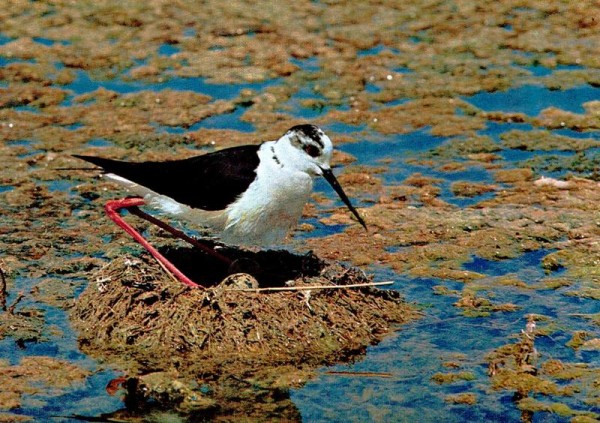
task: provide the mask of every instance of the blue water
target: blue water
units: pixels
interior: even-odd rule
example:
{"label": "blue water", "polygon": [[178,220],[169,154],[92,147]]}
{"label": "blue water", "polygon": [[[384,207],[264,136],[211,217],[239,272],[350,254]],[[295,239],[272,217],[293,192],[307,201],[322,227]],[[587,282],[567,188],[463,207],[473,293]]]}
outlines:
{"label": "blue water", "polygon": [[547,76],[551,75],[554,71],[561,71],[565,70],[566,71],[579,70],[586,69],[582,66],[578,65],[559,65],[554,68],[550,68],[540,65],[536,65],[534,66],[530,66],[526,68],[535,76]]}
{"label": "blue water", "polygon": [[[22,358],[28,356],[47,356],[67,361],[89,371],[92,375],[80,383],[74,384],[72,388],[57,396],[49,397],[45,394],[43,389],[37,394],[27,394],[23,396],[23,407],[9,411],[13,413],[34,417],[37,421],[50,421],[54,418],[79,414],[84,414],[92,416],[122,408],[122,401],[120,397],[107,395],[105,389],[109,381],[121,375],[117,371],[103,368],[94,360],[79,352],[76,335],[70,327],[66,311],[36,303],[35,307],[45,310],[46,328],[51,325],[60,330],[60,334],[50,333],[44,333],[43,341],[26,343],[26,348],[22,349],[16,346],[14,340],[8,337],[0,340],[0,357],[8,359],[11,365],[19,364]],[[16,280],[16,285],[25,288],[32,286],[32,280],[22,281]],[[24,302],[19,308],[31,305]],[[9,297],[9,303],[15,299]]]}
{"label": "blue water", "polygon": [[243,106],[237,106],[232,113],[211,116],[193,125],[189,129],[189,131],[194,131],[202,128],[211,129],[227,129],[250,133],[255,131],[254,125],[251,124],[240,119],[246,110]]}
{"label": "blue water", "polygon": [[47,38],[39,37],[34,37],[33,40],[35,42],[41,44],[45,46],[51,46],[55,44],[68,45],[72,44],[71,43],[71,42],[64,40],[52,40]]}
{"label": "blue water", "polygon": [[359,57],[372,56],[377,55],[383,52],[390,52],[394,54],[399,54],[400,52],[398,49],[392,48],[382,45],[377,45],[377,46],[370,48],[361,50],[357,52],[357,56]]}
{"label": "blue water", "polygon": [[158,51],[159,55],[166,56],[170,56],[179,52],[181,49],[177,47],[169,44],[163,44],[159,47]]}
{"label": "blue water", "polygon": [[[76,79],[71,83],[64,86],[63,88],[72,91],[75,95],[79,95],[92,92],[100,88],[114,91],[122,94],[133,93],[148,90],[159,92],[168,89],[180,91],[189,91],[209,95],[215,99],[230,100],[237,98],[243,89],[248,89],[261,90],[269,86],[275,85],[281,81],[277,78],[263,82],[232,84],[213,84],[205,82],[205,78],[195,77],[186,78],[174,76],[161,83],[150,83],[120,79],[104,81],[94,80],[85,71],[79,70],[76,73]],[[70,105],[73,97],[66,99],[64,105]]]}
{"label": "blue water", "polygon": [[[550,252],[542,249],[527,253],[517,259],[511,260],[490,260],[474,256],[471,261],[464,264],[463,269],[471,271],[481,273],[491,276],[502,276],[516,271],[514,270],[525,268],[533,268],[541,271],[541,260]],[[530,278],[535,277],[541,277],[544,275],[538,272],[534,275],[530,275]]]}
{"label": "blue water", "polygon": [[600,89],[587,85],[559,91],[549,89],[540,85],[526,85],[505,91],[497,92],[481,92],[465,98],[464,99],[477,107],[487,111],[518,112],[523,113],[529,116],[537,116],[543,110],[550,107],[555,107],[575,113],[584,113],[583,103],[600,99]]}
{"label": "blue water", "polygon": [[[388,136],[385,142],[370,140],[368,136],[362,141],[343,145],[338,148],[342,151],[349,153],[358,158],[359,165],[383,166],[382,158],[386,160],[385,171],[374,176],[381,178],[385,185],[394,185],[403,183],[405,179],[418,172],[442,181],[438,184],[442,190],[440,194],[440,199],[460,207],[464,207],[492,197],[494,193],[488,193],[470,198],[458,197],[453,194],[451,190],[452,183],[458,181],[470,181],[478,183],[486,183],[490,184],[494,182],[492,174],[481,166],[472,166],[466,169],[449,172],[436,170],[428,166],[408,163],[405,159],[414,158],[419,158],[421,154],[439,146],[448,139],[429,134],[428,127],[411,133]],[[346,129],[342,125],[337,128]]]}
{"label": "blue water", "polygon": [[92,139],[86,143],[86,146],[91,147],[101,147],[99,148],[115,146],[112,142],[99,138],[96,138]]}
{"label": "blue water", "polygon": [[293,64],[299,67],[303,70],[307,72],[314,72],[320,70],[320,62],[318,57],[309,57],[311,58],[301,59],[293,58],[289,61]]}
{"label": "blue water", "polygon": [[[361,141],[342,145],[338,147],[340,150],[351,154],[360,159],[356,162],[363,165],[381,166],[381,159],[391,159],[395,162],[400,163],[409,156],[417,157],[418,153],[427,151],[440,145],[447,139],[429,134],[429,128],[425,128],[420,130],[405,134],[391,135],[385,138],[385,142],[378,142],[374,141],[367,136],[363,137]],[[334,125],[330,126],[335,130],[348,128],[348,130],[354,132],[358,130],[348,126]],[[407,166],[403,162],[401,166]]]}
{"label": "blue water", "polygon": [[[527,314],[536,313],[552,317],[559,327],[586,328],[582,321],[568,315],[578,313],[592,313],[598,306],[592,301],[563,297],[551,305],[545,296],[534,290],[529,291],[510,287],[494,288],[492,300],[502,302],[512,302],[522,308],[513,313],[495,313],[493,318],[465,318],[453,304],[458,298],[435,296],[432,289],[435,285],[443,285],[451,289],[461,290],[462,283],[442,280],[402,277],[384,269],[372,269],[380,280],[396,280],[394,288],[406,295],[406,299],[426,306],[424,318],[401,328],[397,333],[376,346],[369,348],[366,358],[358,363],[323,369],[315,380],[310,381],[305,387],[292,392],[292,399],[300,406],[304,420],[321,422],[328,421],[439,421],[452,422],[475,421],[519,421],[520,413],[511,401],[512,394],[508,392],[494,392],[489,389],[486,363],[481,359],[493,349],[513,341],[525,326]],[[475,258],[463,267],[468,270],[483,272],[492,276],[500,276],[516,274],[530,283],[544,274],[540,261],[549,251],[541,250],[528,253],[514,260],[494,261]],[[546,356],[562,360],[580,360],[572,349],[565,346],[572,333],[558,330],[549,337],[536,339],[536,347]],[[462,370],[472,372],[477,379],[440,386],[430,379],[436,373],[456,372]],[[463,392],[475,393],[479,401],[473,406],[449,405],[444,400],[444,396]],[[325,374],[329,370],[356,372],[383,372],[392,374],[392,378],[366,377],[353,377]],[[562,402],[581,409],[581,405],[575,398],[560,398]],[[461,367],[455,370],[444,367],[443,362],[458,362]],[[542,421],[565,421],[558,417],[541,414]],[[477,293],[485,296],[485,291]]]}

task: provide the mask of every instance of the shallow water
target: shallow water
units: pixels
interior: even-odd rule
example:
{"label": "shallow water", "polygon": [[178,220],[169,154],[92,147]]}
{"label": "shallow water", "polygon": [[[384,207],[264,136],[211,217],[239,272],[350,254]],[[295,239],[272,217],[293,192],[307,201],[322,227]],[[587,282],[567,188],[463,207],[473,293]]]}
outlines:
{"label": "shallow water", "polygon": [[575,113],[582,113],[585,111],[581,104],[598,99],[598,89],[590,86],[585,85],[563,90],[551,90],[541,86],[527,85],[517,88],[511,89],[505,92],[485,93],[479,93],[469,97],[466,99],[473,105],[488,111],[520,112],[530,116],[536,116],[544,109],[554,106]]}
{"label": "shallow water", "polygon": [[[425,318],[406,326],[377,346],[370,347],[365,358],[354,364],[324,368],[317,379],[310,381],[304,388],[292,390],[292,398],[306,421],[415,421],[513,420],[519,420],[520,413],[511,402],[512,393],[491,393],[487,384],[486,367],[481,358],[488,351],[507,342],[524,327],[526,314],[537,313],[552,317],[560,327],[587,329],[581,319],[566,317],[572,313],[593,313],[598,305],[595,301],[561,295],[545,295],[536,290],[525,294],[521,290],[492,288],[491,293],[522,308],[518,312],[495,315],[493,319],[464,317],[453,305],[454,298],[435,295],[432,287],[440,284],[454,290],[462,283],[435,279],[408,278],[379,267],[368,267],[377,280],[396,280],[393,288],[403,293],[408,300],[424,308]],[[63,334],[38,343],[28,344],[26,349],[18,351],[10,337],[0,341],[0,353],[14,364],[24,355],[46,355],[63,358],[94,370],[95,374],[87,379],[84,385],[55,398],[41,409],[35,405],[36,395],[29,396],[20,412],[42,418],[80,414],[95,415],[122,407],[119,398],[106,395],[104,389],[109,380],[119,373],[102,369],[77,351],[76,335],[70,330],[65,312],[52,307],[45,307],[47,325],[56,325]],[[474,168],[450,175],[420,166],[404,165],[403,160],[408,155],[415,155],[440,145],[446,139],[428,135],[425,130],[405,135],[389,138],[382,150],[380,142],[366,141],[342,145],[340,149],[355,156],[359,164],[378,165],[381,158],[392,158],[395,162],[387,167],[384,178],[386,184],[397,184],[416,171],[444,180],[441,198],[460,207],[477,202],[481,198],[461,199],[453,196],[447,187],[453,180],[470,180],[480,182],[492,182],[486,169]],[[488,260],[475,257],[463,268],[491,276],[516,275],[526,282],[535,281],[546,275],[539,262],[549,251],[538,250],[511,260]],[[598,356],[593,353],[577,357],[571,348],[565,346],[570,333],[558,331],[539,344],[541,353],[558,359],[590,362]],[[437,372],[447,371],[442,362],[453,359],[456,354],[465,354],[460,359],[462,366],[475,374],[475,380],[446,386],[435,383],[430,378]],[[469,391],[476,393],[480,399],[476,405],[468,407],[444,403],[444,395]],[[243,125],[235,114],[220,116],[217,124],[204,123],[209,127],[240,129]],[[390,372],[392,378],[358,377],[326,374],[329,370],[357,372]],[[315,231],[300,236],[319,237],[340,231],[344,226],[325,226],[310,218],[317,226]],[[49,191],[63,191],[69,195],[72,181],[49,181]],[[317,181],[316,190],[333,199],[330,188],[322,181]],[[535,104],[551,103],[552,99],[543,97],[547,92],[539,89]],[[14,285],[26,288],[33,281],[17,278]],[[92,147],[107,147],[107,143],[100,140],[88,143]],[[543,421],[562,421],[560,417],[544,415]],[[32,142],[24,141],[13,145],[33,148]],[[199,91],[218,97],[219,91]],[[577,398],[572,398],[566,402],[577,407]],[[94,82],[87,89],[94,90],[100,83]],[[494,99],[490,107],[503,102]],[[77,87],[85,93],[85,84]],[[115,83],[110,89],[121,88]]]}
{"label": "shallow water", "polygon": [[[568,345],[576,331],[586,332],[590,338],[598,338],[598,327],[580,315],[598,313],[598,299],[593,295],[580,295],[581,289],[597,289],[597,279],[567,275],[565,268],[548,269],[543,260],[559,249],[547,246],[496,260],[478,256],[475,250],[459,269],[484,275],[472,289],[497,303],[510,303],[518,307],[513,311],[498,311],[474,317],[455,305],[465,289],[465,283],[454,279],[422,277],[406,272],[394,272],[388,263],[361,266],[378,280],[394,280],[393,288],[422,310],[424,318],[404,326],[377,345],[369,347],[366,356],[355,363],[324,368],[303,387],[291,390],[291,398],[305,421],[519,421],[523,416],[515,403],[512,389],[492,390],[486,356],[496,348],[514,342],[526,325],[529,314],[546,316],[537,324],[550,332],[534,342],[542,360],[552,359],[598,367],[598,349],[579,349]],[[316,120],[328,132],[353,139],[336,144],[338,149],[357,158],[353,165],[383,168],[376,176],[386,188],[399,186],[416,173],[436,180],[438,199],[458,210],[496,199],[503,189],[510,190],[512,184],[496,180],[497,169],[534,168],[533,179],[546,175],[556,178],[593,176],[600,146],[583,151],[510,148],[502,145],[501,135],[513,130],[528,132],[540,129],[534,121],[514,122],[487,121],[483,127],[470,134],[488,137],[498,145],[497,159],[475,163],[465,154],[434,155],[458,137],[434,132],[435,122],[400,133],[379,132],[370,122],[347,122],[327,117],[333,112],[351,113],[350,101],[331,101],[317,85],[322,84],[323,61],[314,57],[289,60],[300,72],[315,78],[299,78],[293,83],[278,75],[260,82],[214,83],[200,77],[184,77],[171,73],[162,82],[132,80],[127,70],[106,81],[78,68],[72,81],[60,87],[70,91],[57,107],[68,108],[77,106],[76,97],[103,88],[122,94],[145,92],[190,91],[211,96],[210,104],[220,100],[237,101],[231,112],[211,115],[188,126],[148,122],[154,133],[177,137],[201,129],[233,130],[252,141],[257,130],[268,132],[264,123],[247,118],[251,106],[242,100],[249,90],[256,95],[278,88],[289,91],[270,109],[265,106],[264,113],[283,113],[291,120]],[[106,394],[107,383],[122,373],[81,354],[65,309],[27,296],[17,305],[23,310],[34,309],[43,314],[43,326],[35,341],[16,342],[12,335],[0,339],[0,356],[14,366],[25,357],[46,356],[65,360],[91,372],[83,382],[58,391],[46,386],[23,395],[21,406],[9,412],[41,420],[68,421],[75,415],[96,416],[125,407],[120,397]],[[100,205],[80,196],[81,178],[40,175],[34,173],[45,166],[43,158],[49,151],[68,154],[89,151],[99,155],[125,145],[120,138],[92,134],[80,144],[57,145],[56,150],[47,147],[54,141],[40,141],[33,130],[27,135],[4,143],[23,167],[27,161],[34,185],[71,204],[69,213],[50,225],[39,218],[37,230],[44,233],[58,230],[77,233],[88,218],[82,214]],[[585,113],[584,103],[600,99],[598,84],[582,84],[559,91],[538,84],[524,83],[505,90],[456,96],[483,112],[522,113],[533,120],[550,107],[578,114]],[[47,278],[73,285],[72,295],[80,295],[89,280],[59,264],[78,262],[84,255],[80,250],[61,241],[55,253],[24,261],[23,267],[11,273],[7,304],[15,302],[20,292],[27,292]],[[296,245],[344,232],[347,224],[320,221],[342,205],[325,181],[317,180],[314,189],[333,202],[316,205],[319,215],[302,221],[313,225],[315,230],[295,233]],[[537,393],[531,396],[543,402],[559,402],[581,412],[600,414],[596,385],[571,396],[547,397]],[[496,190],[470,196],[458,196],[452,190],[457,181],[499,186]],[[546,168],[534,160],[575,159],[582,154],[591,160],[588,166]],[[357,51],[356,56],[364,60],[382,55],[403,56],[399,49],[378,45]],[[552,134],[599,142],[598,130],[581,131],[567,127],[550,130]],[[575,65],[560,65],[555,68],[522,66],[536,77],[549,78],[556,71],[580,71],[586,67]],[[38,106],[21,105],[5,108],[17,114],[2,119],[2,131],[25,113],[40,114]],[[359,207],[369,207],[377,203],[379,193],[358,189],[352,201]],[[574,283],[554,289],[539,288],[540,280],[569,276]],[[470,377],[450,383],[436,383],[435,374],[464,371]],[[366,96],[386,93],[385,78],[364,83]],[[25,180],[4,176],[0,194],[5,195],[26,184]],[[532,421],[568,421],[571,416],[539,411],[533,415]],[[374,112],[405,104],[411,99],[402,97],[371,105]],[[165,60],[180,53],[181,48],[161,43],[156,53]],[[449,395],[472,393],[476,398],[475,404],[456,404],[447,400]],[[43,209],[39,204],[30,213],[26,205],[16,203],[4,206],[10,213],[30,214]],[[46,47],[70,45],[70,41],[36,37],[32,41]],[[92,257],[102,262],[113,258],[101,243]],[[179,139],[180,153],[193,154],[203,145],[189,145]],[[86,128],[81,122],[61,126],[75,136]],[[0,55],[0,65],[35,62]],[[497,284],[502,276],[522,281],[526,287]],[[402,65],[389,70],[410,77],[417,72]],[[439,168],[448,162],[461,163],[466,166],[449,171]],[[402,244],[386,248],[391,253],[415,247]],[[0,46],[16,39],[0,33]],[[110,246],[113,236],[105,234],[99,239]],[[374,372],[369,376],[353,376],[350,372]],[[193,38],[196,32],[189,27],[184,34]],[[12,83],[0,80],[0,87],[7,87]],[[128,154],[132,158],[138,153],[133,148]],[[340,370],[351,374],[330,374]],[[423,42],[414,36],[414,44]]]}

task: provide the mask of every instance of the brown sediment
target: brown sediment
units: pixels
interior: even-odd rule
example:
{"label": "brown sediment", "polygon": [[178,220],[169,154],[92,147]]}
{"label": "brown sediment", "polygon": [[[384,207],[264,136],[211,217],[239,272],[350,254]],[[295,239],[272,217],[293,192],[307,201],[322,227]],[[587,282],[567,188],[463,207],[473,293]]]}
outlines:
{"label": "brown sediment", "polygon": [[494,172],[494,177],[497,182],[502,183],[514,183],[524,181],[528,181],[532,179],[534,175],[532,170],[528,168],[521,168],[517,169],[506,169],[498,170]]}
{"label": "brown sediment", "polygon": [[[43,397],[50,398],[62,395],[66,389],[83,382],[90,373],[89,371],[66,361],[44,356],[30,356],[22,358],[19,364],[11,365],[4,360],[0,360],[0,382],[2,386],[0,393],[0,410],[8,410],[22,408],[23,396],[32,395],[43,392]],[[7,414],[0,414],[0,421],[20,421],[19,419],[10,420]],[[23,416],[26,421],[28,416]],[[48,401],[40,399],[38,401]]]}
{"label": "brown sediment", "polygon": [[451,189],[454,194],[461,197],[473,197],[481,195],[489,192],[493,192],[499,188],[493,185],[477,183],[463,181],[459,181],[452,184]]}
{"label": "brown sediment", "polygon": [[44,107],[55,106],[64,101],[67,95],[67,91],[57,88],[31,85],[27,84],[16,84],[6,88],[0,88],[0,108],[10,108],[22,106],[32,106],[46,108]]}
{"label": "brown sediment", "polygon": [[[176,7],[157,0],[150,5],[128,8],[116,3],[71,7],[43,4],[29,10],[20,6],[3,15],[4,34],[15,38],[0,46],[0,55],[17,62],[6,64],[4,78],[38,87],[66,84],[74,79],[77,71],[84,70],[100,80],[118,77],[129,81],[161,83],[175,77],[201,77],[212,83],[237,83],[263,81],[283,78],[280,86],[266,88],[265,93],[244,97],[249,118],[265,136],[280,125],[289,127],[294,118],[284,112],[285,103],[300,86],[311,84],[315,97],[299,101],[306,107],[350,106],[349,112],[330,112],[320,117],[321,123],[339,120],[364,123],[383,133],[400,133],[428,126],[435,135],[461,135],[479,128],[486,120],[520,122],[527,121],[536,125],[551,127],[558,125],[584,130],[598,127],[593,102],[589,103],[587,114],[574,116],[556,109],[563,119],[551,110],[535,118],[512,112],[482,112],[457,97],[485,91],[499,91],[523,84],[541,83],[556,90],[586,84],[598,85],[596,24],[579,25],[593,15],[592,3],[573,5],[556,2],[517,10],[511,4],[499,5],[498,10],[477,10],[471,4],[459,6],[462,12],[452,11],[443,3],[421,8],[417,5],[354,5],[348,6],[299,3],[293,9],[274,7],[258,12],[244,3],[229,7],[210,4],[200,10],[186,3],[179,3]],[[318,58],[319,69],[306,70],[291,61]],[[406,98],[414,101],[374,111],[372,106]],[[540,66],[553,71],[550,75],[536,76],[526,67]],[[165,44],[174,50],[167,55],[158,52]],[[380,48],[371,54],[359,55],[362,49]],[[43,109],[52,102],[43,101],[32,105]],[[575,69],[555,69],[562,65],[577,65]],[[368,85],[378,87],[376,92],[367,91]],[[547,46],[540,38],[552,40]],[[374,20],[366,26],[362,19]],[[34,19],[39,25],[28,25]]]}
{"label": "brown sediment", "polygon": [[534,123],[537,126],[553,129],[569,128],[578,131],[587,131],[600,129],[600,101],[592,101],[583,104],[586,113],[581,114],[565,111],[555,107],[545,109],[535,118]]}
{"label": "brown sediment", "polygon": [[385,171],[385,169],[360,166],[350,166],[345,168],[343,172],[337,177],[342,186],[348,187],[347,191],[350,195],[354,195],[358,192],[372,193],[376,193],[382,189],[382,183],[381,178],[377,177],[376,175]]}
{"label": "brown sediment", "polygon": [[477,402],[477,395],[473,393],[461,393],[457,394],[448,395],[443,399],[447,402],[454,404],[475,405]]}

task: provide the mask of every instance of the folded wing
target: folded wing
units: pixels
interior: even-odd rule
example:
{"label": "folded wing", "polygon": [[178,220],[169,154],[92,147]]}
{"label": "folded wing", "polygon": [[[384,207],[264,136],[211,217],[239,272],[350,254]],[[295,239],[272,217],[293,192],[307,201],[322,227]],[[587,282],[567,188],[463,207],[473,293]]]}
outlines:
{"label": "folded wing", "polygon": [[224,209],[246,190],[256,176],[256,169],[259,163],[258,150],[260,146],[256,145],[247,145],[223,150],[186,159],[162,162],[128,162],[91,156],[75,155],[73,156],[94,164],[102,168],[105,173],[112,173],[143,186],[159,194],[167,196],[180,203],[196,208],[211,211]]}

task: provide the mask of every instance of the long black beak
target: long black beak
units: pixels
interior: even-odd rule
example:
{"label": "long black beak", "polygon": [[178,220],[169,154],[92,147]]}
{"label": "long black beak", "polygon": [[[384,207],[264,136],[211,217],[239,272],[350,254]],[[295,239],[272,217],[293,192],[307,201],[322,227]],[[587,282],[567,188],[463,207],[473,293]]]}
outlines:
{"label": "long black beak", "polygon": [[330,168],[325,169],[321,168],[323,177],[326,179],[339,196],[340,198],[348,208],[354,215],[362,226],[367,230],[366,224],[355,208],[352,205],[350,201]]}

